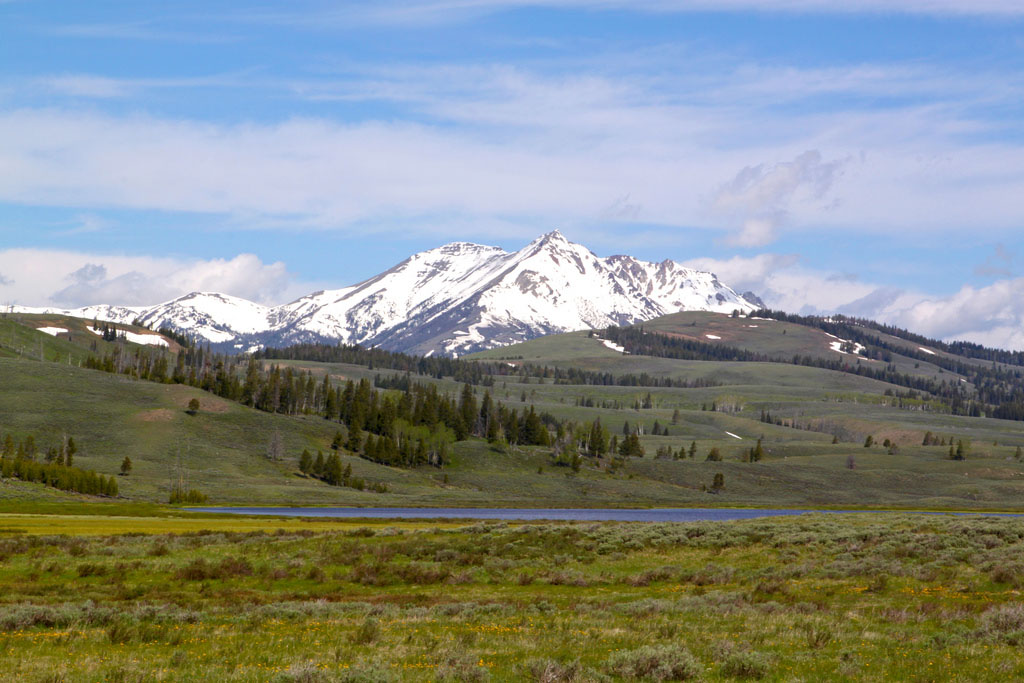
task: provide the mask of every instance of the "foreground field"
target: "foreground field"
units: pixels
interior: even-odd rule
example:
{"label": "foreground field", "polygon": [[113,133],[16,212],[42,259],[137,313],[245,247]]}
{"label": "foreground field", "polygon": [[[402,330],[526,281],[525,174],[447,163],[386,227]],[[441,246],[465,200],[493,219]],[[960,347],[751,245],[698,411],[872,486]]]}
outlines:
{"label": "foreground field", "polygon": [[[1010,680],[1024,677],[1024,611],[1017,593],[1023,579],[1024,519],[986,517],[818,514],[797,518],[690,524],[409,524],[106,517],[91,518],[6,516],[0,522],[0,677],[6,680],[73,681],[116,680],[262,681],[513,680],[542,681],[732,679],[797,680]],[[73,535],[46,535],[46,520]],[[106,524],[107,535],[86,535]]]}

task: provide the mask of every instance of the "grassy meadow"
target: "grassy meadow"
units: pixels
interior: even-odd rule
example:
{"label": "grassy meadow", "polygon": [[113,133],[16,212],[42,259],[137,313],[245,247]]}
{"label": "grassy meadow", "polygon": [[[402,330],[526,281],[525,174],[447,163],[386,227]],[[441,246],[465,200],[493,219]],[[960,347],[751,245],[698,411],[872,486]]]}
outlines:
{"label": "grassy meadow", "polygon": [[[386,494],[329,486],[297,469],[302,449],[325,451],[343,426],[314,416],[266,414],[186,386],[141,381],[80,367],[82,359],[107,344],[86,330],[58,339],[30,328],[46,325],[74,328],[74,321],[0,319],[0,431],[20,437],[34,433],[42,450],[71,434],[79,446],[75,465],[113,476],[128,455],[133,471],[119,478],[120,500],[89,497],[12,479],[0,481],[0,679],[34,681],[509,681],[830,680],[1003,681],[1024,678],[1024,563],[1024,518],[866,512],[703,523],[475,523],[453,520],[346,520],[228,516],[191,512],[165,504],[172,484],[182,477],[217,504],[279,505],[585,507],[712,506],[1020,510],[1024,499],[1024,464],[1015,455],[1024,444],[1024,423],[945,415],[926,400],[900,400],[885,383],[826,370],[771,363],[720,363],[623,356],[582,332],[543,338],[477,357],[684,380],[704,386],[684,388],[557,384],[514,374],[494,379],[491,395],[508,406],[582,423],[600,419],[613,435],[640,428],[646,455],[617,466],[608,458],[584,458],[580,470],[555,466],[550,448],[492,445],[479,438],[456,443],[445,467],[392,468],[340,453],[357,477],[387,485]],[[724,317],[698,317],[670,323],[764,347],[821,346],[814,332],[787,332],[783,341]],[[281,362],[335,380],[370,378],[389,371],[345,364]],[[928,433],[968,444],[965,460],[950,460],[947,445],[922,446]],[[451,393],[462,388],[450,378],[415,377]],[[761,462],[744,461],[759,439],[767,454]],[[271,459],[268,442],[281,438],[284,457]],[[185,411],[192,398],[201,401],[195,416]],[[676,457],[655,458],[658,449],[670,448]],[[696,456],[677,458],[694,443]],[[706,460],[713,447],[723,460]]]}
{"label": "grassy meadow", "polygon": [[1024,519],[880,514],[818,515],[722,523],[660,524],[601,523],[479,524],[250,520],[202,521],[149,517],[97,536],[70,521],[59,536],[15,518],[0,520],[0,676],[7,680],[46,681],[502,681],[833,680],[1004,681],[1024,677],[1024,608],[1020,603]]}

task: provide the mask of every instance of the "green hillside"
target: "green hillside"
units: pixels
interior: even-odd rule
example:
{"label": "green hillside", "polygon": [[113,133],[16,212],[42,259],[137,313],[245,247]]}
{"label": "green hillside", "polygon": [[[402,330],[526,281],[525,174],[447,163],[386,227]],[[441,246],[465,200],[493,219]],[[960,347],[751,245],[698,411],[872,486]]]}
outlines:
{"label": "green hillside", "polygon": [[[0,314],[0,358],[18,358],[30,360],[44,360],[74,365],[78,365],[91,355],[108,353],[118,342],[104,340],[101,333],[93,328],[94,322],[66,316],[55,315]],[[132,325],[116,325],[118,331],[142,335],[154,335],[163,340],[171,352],[180,349],[175,341],[145,328]],[[130,348],[144,348],[129,341],[120,342]],[[48,328],[53,334],[40,331]]]}
{"label": "green hillside", "polygon": [[[509,374],[490,376],[473,390],[478,402],[486,392],[507,407],[542,414],[550,425],[586,424],[598,419],[612,435],[639,431],[645,456],[616,463],[610,458],[583,457],[579,471],[555,465],[551,447],[494,445],[475,437],[454,443],[446,466],[399,468],[374,463],[341,449],[341,462],[369,484],[384,484],[386,493],[329,485],[298,472],[302,450],[329,452],[334,434],[348,435],[344,425],[315,415],[267,413],[183,384],[160,383],[79,367],[79,361],[107,345],[69,319],[48,321],[1,319],[0,323],[0,434],[35,435],[43,451],[67,433],[80,445],[75,465],[109,475],[116,474],[125,455],[133,461],[132,473],[118,479],[122,499],[165,502],[174,482],[184,479],[219,504],[628,506],[639,505],[879,506],[1017,509],[1024,500],[1024,466],[1015,455],[1024,444],[1024,422],[947,415],[933,400],[900,398],[901,387],[843,372],[783,363],[695,361],[624,355],[585,333],[556,335],[473,356],[473,362],[490,360]],[[759,323],[703,314],[685,314],[652,322],[649,329],[732,336],[731,343],[768,346]],[[612,384],[566,384],[519,373],[524,364],[607,373],[608,377],[672,378],[688,386],[623,386]],[[262,360],[264,367],[287,367],[335,382],[402,376],[398,371],[349,363]],[[80,499],[34,484],[7,480],[0,485],[0,496],[7,500]],[[812,331],[777,321],[764,326],[786,329],[785,340],[772,342],[781,354],[822,342]],[[456,396],[464,386],[450,377],[411,375],[413,381]],[[44,322],[79,330],[69,341],[33,330]],[[950,460],[949,444],[965,442],[966,459]],[[759,439],[767,456],[759,462],[744,462]],[[283,446],[279,460],[267,457],[276,433]],[[197,415],[185,412],[191,398],[201,401]],[[942,445],[921,445],[930,431]],[[713,448],[723,456],[720,462],[705,460]],[[695,444],[696,456],[676,459]],[[715,474],[721,474],[724,486],[714,489]],[[16,351],[42,346],[42,354]],[[863,447],[869,435],[876,445]]]}

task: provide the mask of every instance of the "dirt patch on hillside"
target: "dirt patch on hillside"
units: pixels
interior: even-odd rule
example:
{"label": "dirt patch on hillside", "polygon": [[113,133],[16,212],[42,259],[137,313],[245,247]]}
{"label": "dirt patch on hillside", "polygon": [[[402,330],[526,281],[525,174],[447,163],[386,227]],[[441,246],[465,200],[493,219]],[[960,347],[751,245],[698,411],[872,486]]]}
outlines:
{"label": "dirt patch on hillside", "polygon": [[136,419],[145,422],[164,422],[171,421],[175,415],[174,411],[167,409],[154,409],[137,414]]}

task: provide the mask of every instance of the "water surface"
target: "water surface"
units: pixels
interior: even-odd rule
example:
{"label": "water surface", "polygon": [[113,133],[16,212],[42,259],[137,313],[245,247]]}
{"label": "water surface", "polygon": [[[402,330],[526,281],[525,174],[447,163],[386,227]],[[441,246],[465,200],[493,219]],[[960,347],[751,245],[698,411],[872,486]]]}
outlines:
{"label": "water surface", "polygon": [[343,507],[199,507],[186,509],[199,512],[251,515],[346,518],[421,519],[455,518],[459,519],[514,520],[669,522],[726,521],[768,517],[799,515],[816,512],[835,514],[867,513],[872,514],[950,514],[961,515],[1024,516],[1020,513],[915,511],[909,510],[819,510],[797,509],[711,508],[612,509],[512,508],[420,508],[398,507],[361,508]]}
{"label": "water surface", "polygon": [[209,507],[205,508],[188,508],[194,511],[254,515],[348,518],[384,518],[417,519],[455,518],[464,519],[515,520],[680,522],[707,521],[725,521],[763,517],[805,514],[808,510],[788,509],[740,509],[710,508],[636,509],[558,509],[490,508],[405,508],[399,507],[377,508],[323,507],[232,507],[228,508]]}

